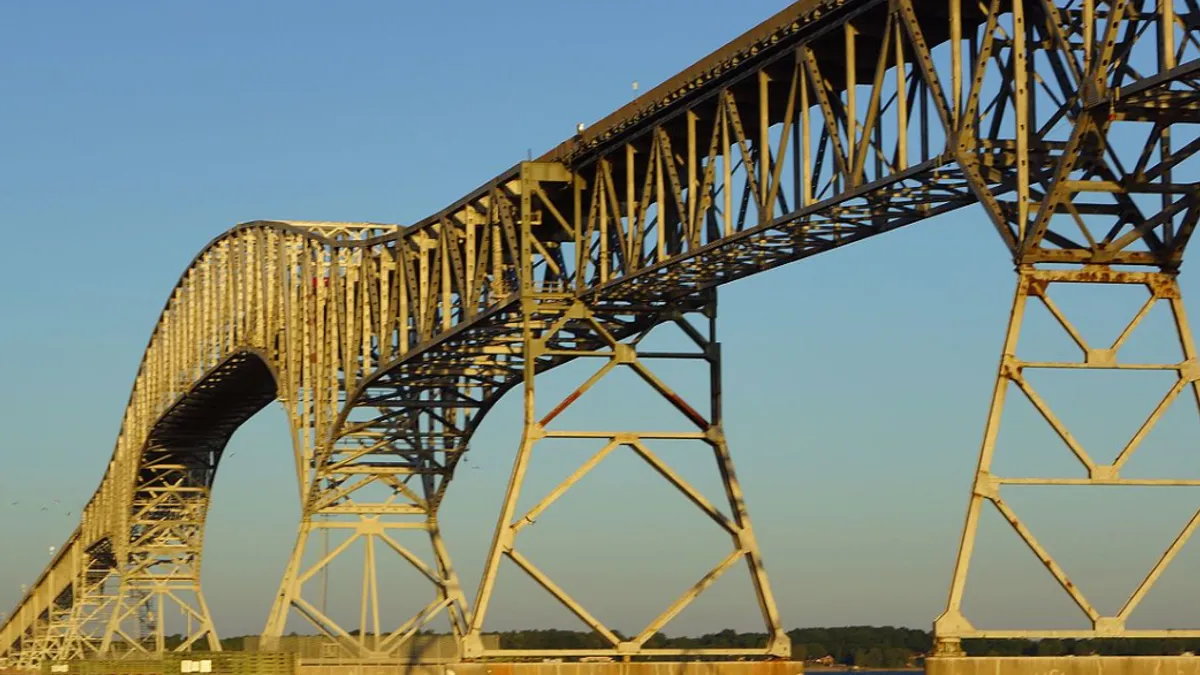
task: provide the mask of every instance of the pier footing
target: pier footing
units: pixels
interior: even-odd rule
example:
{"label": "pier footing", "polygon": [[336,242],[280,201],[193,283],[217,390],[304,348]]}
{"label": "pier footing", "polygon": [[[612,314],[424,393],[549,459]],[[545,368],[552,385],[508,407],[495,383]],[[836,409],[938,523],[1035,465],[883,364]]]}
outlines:
{"label": "pier footing", "polygon": [[931,657],[926,660],[925,669],[927,675],[1200,675],[1200,656],[1097,656],[1035,657],[1019,656],[1015,657]]}

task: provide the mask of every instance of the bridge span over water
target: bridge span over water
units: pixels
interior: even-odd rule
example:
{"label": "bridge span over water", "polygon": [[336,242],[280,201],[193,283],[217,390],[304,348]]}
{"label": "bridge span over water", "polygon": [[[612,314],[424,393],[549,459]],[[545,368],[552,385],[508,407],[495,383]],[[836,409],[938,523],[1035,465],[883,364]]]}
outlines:
{"label": "bridge span over water", "polygon": [[[1200,367],[1175,278],[1200,212],[1193,158],[1200,141],[1190,126],[1200,120],[1200,3],[1187,0],[801,0],[535,160],[521,162],[412,226],[259,220],[234,227],[201,250],[172,291],[148,342],[107,471],[75,530],[0,628],[0,665],[25,669],[46,661],[160,654],[168,649],[163,615],[181,610],[189,619],[182,651],[221,648],[199,581],[209,492],[230,435],[254,413],[278,399],[290,421],[303,519],[261,641],[269,650],[294,612],[337,644],[345,659],[389,659],[434,616],[448,616],[463,659],[607,656],[627,658],[697,656],[647,646],[647,641],[723,573],[749,574],[769,640],[762,648],[706,651],[708,657],[788,657],[790,652],[722,429],[716,296],[720,285],[977,204],[1014,262],[1016,291],[978,465],[946,609],[934,622],[938,654],[956,656],[963,638],[1200,636],[1200,627],[1151,631],[1126,627],[1132,613],[1200,521],[1199,511],[1116,615],[1100,614],[1004,500],[1006,484],[1200,485],[1198,477],[1124,478],[1120,470],[1165,408],[1180,396],[1196,397]],[[640,633],[624,638],[598,620],[521,553],[519,532],[595,464],[618,447],[629,447],[730,535],[731,553]],[[514,388],[524,396],[524,431],[481,581],[469,599],[439,532],[437,513],[474,431],[497,400]],[[961,605],[982,510],[998,509],[1088,619],[1086,630],[977,629]],[[1114,462],[1088,454],[1025,379],[1032,369],[1161,369],[1177,374],[1175,385]],[[599,650],[513,651],[488,646],[480,637],[505,557],[612,644]],[[692,431],[579,430],[558,424],[560,412],[615,369],[630,369],[673,406]],[[989,469],[1007,391],[1029,398],[1086,470],[1086,478],[1000,476]],[[1053,291],[1066,283],[1143,289],[1147,303],[1113,345],[1092,343],[1058,310]],[[527,514],[515,508],[535,447],[563,438],[600,439],[604,448]],[[428,607],[398,627],[381,625],[376,562],[392,556],[416,567],[433,589]],[[324,614],[314,600],[314,580],[332,561],[357,547],[363,551],[361,623],[347,626]],[[658,439],[687,440],[710,447],[725,488],[725,504],[712,504],[652,451]],[[1041,302],[1080,349],[1075,362],[1031,362],[1015,355],[1027,304]],[[1150,308],[1163,304],[1175,318],[1180,349],[1154,363],[1125,363],[1120,349]],[[565,400],[543,400],[536,375],[574,359],[593,360],[597,372]],[[661,360],[681,360],[712,375],[707,401],[675,392],[654,373]],[[654,353],[638,348],[648,330],[677,324],[694,344],[689,353]],[[426,533],[432,565],[398,541],[403,530]],[[324,530],[338,538],[329,555],[313,555]]]}

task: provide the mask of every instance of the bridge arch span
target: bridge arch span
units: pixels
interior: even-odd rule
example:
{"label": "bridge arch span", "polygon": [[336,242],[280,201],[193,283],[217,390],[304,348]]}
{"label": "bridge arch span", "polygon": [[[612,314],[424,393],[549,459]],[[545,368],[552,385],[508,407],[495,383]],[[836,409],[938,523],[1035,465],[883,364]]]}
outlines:
{"label": "bridge arch span", "polygon": [[[314,516],[436,521],[436,505],[404,486],[404,476],[424,476],[440,497],[457,461],[438,460],[435,454],[454,456],[468,439],[456,437],[453,446],[432,448],[392,415],[374,425],[346,422],[341,407],[372,392],[362,384],[376,375],[380,362],[396,366],[407,352],[440,332],[405,310],[388,315],[388,306],[423,303],[406,285],[405,271],[427,276],[432,256],[401,236],[401,228],[372,224],[312,223],[258,221],[238,225],[208,244],[193,260],[172,291],[148,343],[126,409],[116,447],[99,489],[84,509],[80,528],[43,581],[54,585],[59,611],[71,614],[62,620],[80,626],[71,640],[61,638],[42,648],[63,656],[119,650],[152,651],[164,649],[162,624],[152,618],[174,603],[196,620],[181,649],[198,642],[220,648],[199,585],[204,525],[210,490],[225,444],[239,425],[272,401],[281,400],[289,417],[303,516],[298,549],[302,549]],[[394,484],[386,492],[413,497],[406,506],[361,498],[375,482]],[[283,613],[302,599],[294,570],[280,593]],[[462,431],[474,430],[482,408],[463,421]],[[447,558],[438,588],[445,597],[444,577],[453,575]],[[488,400],[494,400],[513,383],[505,382]],[[51,624],[51,612],[42,610],[42,624]]]}
{"label": "bridge arch span", "polygon": [[[481,228],[472,306],[465,309],[463,287],[430,295],[430,277],[450,275],[450,255],[438,246],[463,245],[434,227],[398,228],[379,225],[258,221],[238,225],[208,244],[193,260],[171,292],[150,339],[136,377],[114,453],[99,489],[88,503],[70,555],[55,561],[48,583],[56,584],[58,620],[47,610],[26,634],[26,652],[57,658],[110,653],[160,652],[167,649],[164,612],[174,607],[192,619],[180,649],[220,647],[200,586],[204,528],[212,487],[226,443],[240,425],[275,399],[281,401],[289,420],[302,514],[297,540],[263,635],[265,648],[281,635],[293,609],[356,655],[390,653],[440,611],[448,613],[457,634],[467,633],[467,603],[438,530],[437,511],[461,456],[488,409],[527,376],[519,344],[523,337],[512,252],[502,241],[500,216],[490,231]],[[306,600],[304,585],[333,560],[302,566],[316,530],[349,527],[365,546],[380,539],[432,580],[436,597],[416,617],[392,632],[373,625],[375,643],[369,648]],[[434,563],[428,566],[388,535],[390,528],[423,528],[430,534]],[[621,340],[675,316],[661,308],[608,328]],[[538,357],[530,366],[538,373],[575,357],[565,353]],[[364,610],[377,615],[381,604],[374,588]],[[52,624],[72,627],[54,638]]]}
{"label": "bridge arch span", "polygon": [[[295,608],[327,634],[348,638],[345,631],[304,599],[303,585],[316,571],[299,568],[312,532],[327,525],[384,521],[395,527],[411,527],[416,521],[431,532],[438,570],[431,574],[440,603],[461,621],[464,604],[436,526],[436,509],[460,454],[482,414],[513,382],[503,380],[440,446],[416,431],[426,413],[405,408],[406,421],[380,400],[370,382],[379,375],[381,363],[398,374],[408,353],[432,342],[445,324],[420,326],[421,308],[412,316],[402,306],[425,302],[405,286],[405,274],[428,275],[434,255],[422,248],[424,231],[407,240],[398,228],[369,224],[257,222],[239,225],[209,244],[194,260],[176,286],[151,339],[125,421],[135,430],[147,428],[146,416],[159,414],[137,454],[119,444],[115,459],[130,498],[123,509],[119,498],[107,515],[117,560],[128,561],[126,570],[113,570],[121,586],[98,645],[103,653],[119,642],[143,646],[125,626],[156,599],[180,604],[198,620],[180,649],[199,639],[219,647],[199,586],[199,568],[210,487],[225,443],[239,425],[272,400],[281,400],[289,418],[302,512],[298,540],[264,636],[268,640],[281,634],[289,609]],[[431,378],[418,372],[406,379],[424,391],[416,396],[435,401],[446,397],[430,389]],[[377,412],[370,422],[347,419],[346,410],[360,406]],[[163,639],[161,626],[150,626],[159,650]],[[165,584],[158,570],[165,570],[172,580]],[[115,533],[129,532],[127,543]],[[180,599],[190,589],[192,602]]]}

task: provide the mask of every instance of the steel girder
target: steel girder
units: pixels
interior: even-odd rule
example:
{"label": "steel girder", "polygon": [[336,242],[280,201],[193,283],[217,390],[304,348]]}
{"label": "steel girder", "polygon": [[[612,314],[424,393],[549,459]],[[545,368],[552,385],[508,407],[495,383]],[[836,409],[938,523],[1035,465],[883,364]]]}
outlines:
{"label": "steel girder", "polygon": [[[0,629],[0,658],[23,663],[42,659],[66,620],[80,626],[92,607],[111,608],[100,637],[70,628],[76,643],[163,650],[161,608],[140,617],[140,635],[129,635],[123,620],[139,609],[174,602],[200,622],[186,643],[216,639],[198,584],[204,513],[223,447],[236,425],[277,397],[284,402],[291,423],[303,517],[297,544],[265,633],[268,646],[293,608],[358,657],[387,656],[436,612],[446,611],[469,654],[490,592],[486,577],[472,614],[440,539],[436,511],[473,430],[501,394],[522,382],[531,396],[532,374],[579,356],[588,331],[569,332],[571,345],[548,349],[541,335],[583,311],[614,362],[629,363],[623,341],[677,317],[676,309],[703,306],[712,287],[979,202],[1021,273],[1017,303],[1029,297],[1046,265],[1074,266],[1060,281],[1104,278],[1161,289],[1177,270],[1199,213],[1195,184],[1174,181],[1200,142],[1172,137],[1172,127],[1197,121],[1195,0],[806,1],[794,5],[534,162],[521,163],[439,213],[407,228],[362,224],[258,222],[241,225],[205,247],[175,288],[145,353],[109,469],[74,535]],[[378,623],[377,580],[366,570],[361,630],[355,635],[315,607],[303,588],[326,564],[300,564],[318,530],[340,530],[373,561],[377,545],[416,566],[434,585],[434,601],[411,621],[390,632]],[[974,535],[969,519],[948,609],[936,627],[942,646],[950,652],[961,638],[979,636],[958,608]],[[390,535],[401,528],[427,532],[436,564],[428,567]],[[1115,141],[1125,127],[1147,127],[1149,139],[1124,159]],[[501,521],[490,562],[512,553],[512,523]],[[969,511],[993,498],[984,460]],[[1124,264],[1157,267],[1162,278],[1112,276]],[[779,627],[763,576],[758,588],[769,633]],[[1097,616],[1091,635],[1127,635],[1122,623]],[[752,537],[740,534],[738,548],[755,569]],[[617,640],[615,652],[642,654],[640,643]],[[116,582],[113,599],[99,591],[96,575]],[[1116,480],[1111,467],[1096,466],[1094,481]],[[59,598],[69,598],[70,613],[50,611]],[[525,458],[536,429],[527,419]]]}

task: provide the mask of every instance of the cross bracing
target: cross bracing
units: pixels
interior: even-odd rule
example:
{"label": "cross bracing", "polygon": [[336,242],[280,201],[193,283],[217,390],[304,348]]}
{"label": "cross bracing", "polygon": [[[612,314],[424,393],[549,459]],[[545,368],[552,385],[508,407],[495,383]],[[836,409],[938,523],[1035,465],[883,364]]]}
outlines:
{"label": "cross bracing", "polygon": [[[1123,368],[1120,346],[1094,347],[1063,318],[1061,322],[1083,353],[1079,363],[1020,363],[1012,354],[1028,298],[1048,304],[1052,284],[1140,285],[1172,308],[1183,356],[1155,366],[1178,373],[1173,398],[1194,385],[1200,372],[1175,279],[1200,211],[1189,162],[1200,143],[1188,130],[1197,119],[1200,8],[1194,0],[804,0],[791,6],[536,160],[519,163],[445,209],[413,225],[257,221],[236,226],[202,250],[174,288],[145,351],[108,470],[71,537],[0,629],[0,658],[22,667],[73,655],[162,652],[164,607],[177,608],[192,619],[183,647],[219,647],[199,581],[208,498],[226,441],[240,423],[276,399],[288,410],[303,515],[295,547],[263,635],[268,647],[294,611],[356,658],[386,658],[437,614],[447,615],[466,657],[488,656],[479,638],[501,561],[507,557],[613,645],[599,654],[662,655],[644,642],[719,576],[744,560],[771,642],[758,654],[785,657],[789,649],[722,433],[718,384],[706,406],[692,405],[653,375],[652,357],[687,358],[719,376],[719,349],[712,331],[717,286],[977,204],[1018,269],[1018,290],[947,609],[935,627],[944,654],[968,637],[1200,635],[1200,630],[1138,631],[1125,628],[1127,618],[1196,525],[1191,522],[1116,617],[1098,613],[999,495],[1007,480],[989,471],[1006,386],[1014,383],[1038,406],[1021,373],[1028,368]],[[566,437],[600,438],[632,449],[731,535],[732,553],[638,635],[622,639],[518,552],[515,504],[535,444]],[[711,446],[726,489],[728,516],[689,487],[644,444],[645,433],[551,429],[555,414],[534,414],[535,374],[580,357],[605,363],[581,391],[616,367],[630,367],[697,428],[685,437]],[[437,512],[473,432],[496,400],[516,386],[525,391],[525,432],[480,587],[470,603],[441,538]],[[1090,630],[979,630],[960,607],[980,512],[987,501],[1000,510],[1090,621]],[[351,545],[365,551],[361,625],[344,627],[313,604],[309,582]],[[398,627],[381,625],[375,558],[399,555],[429,580],[433,599],[423,611]],[[640,336],[665,323],[678,323],[697,345],[694,354],[638,354]],[[1135,484],[1120,477],[1121,462],[1102,465],[1061,429],[1060,436],[1088,470],[1087,484]],[[347,541],[314,565],[304,564],[317,532],[348,531]],[[402,529],[426,532],[435,563],[425,564],[393,536]]]}

